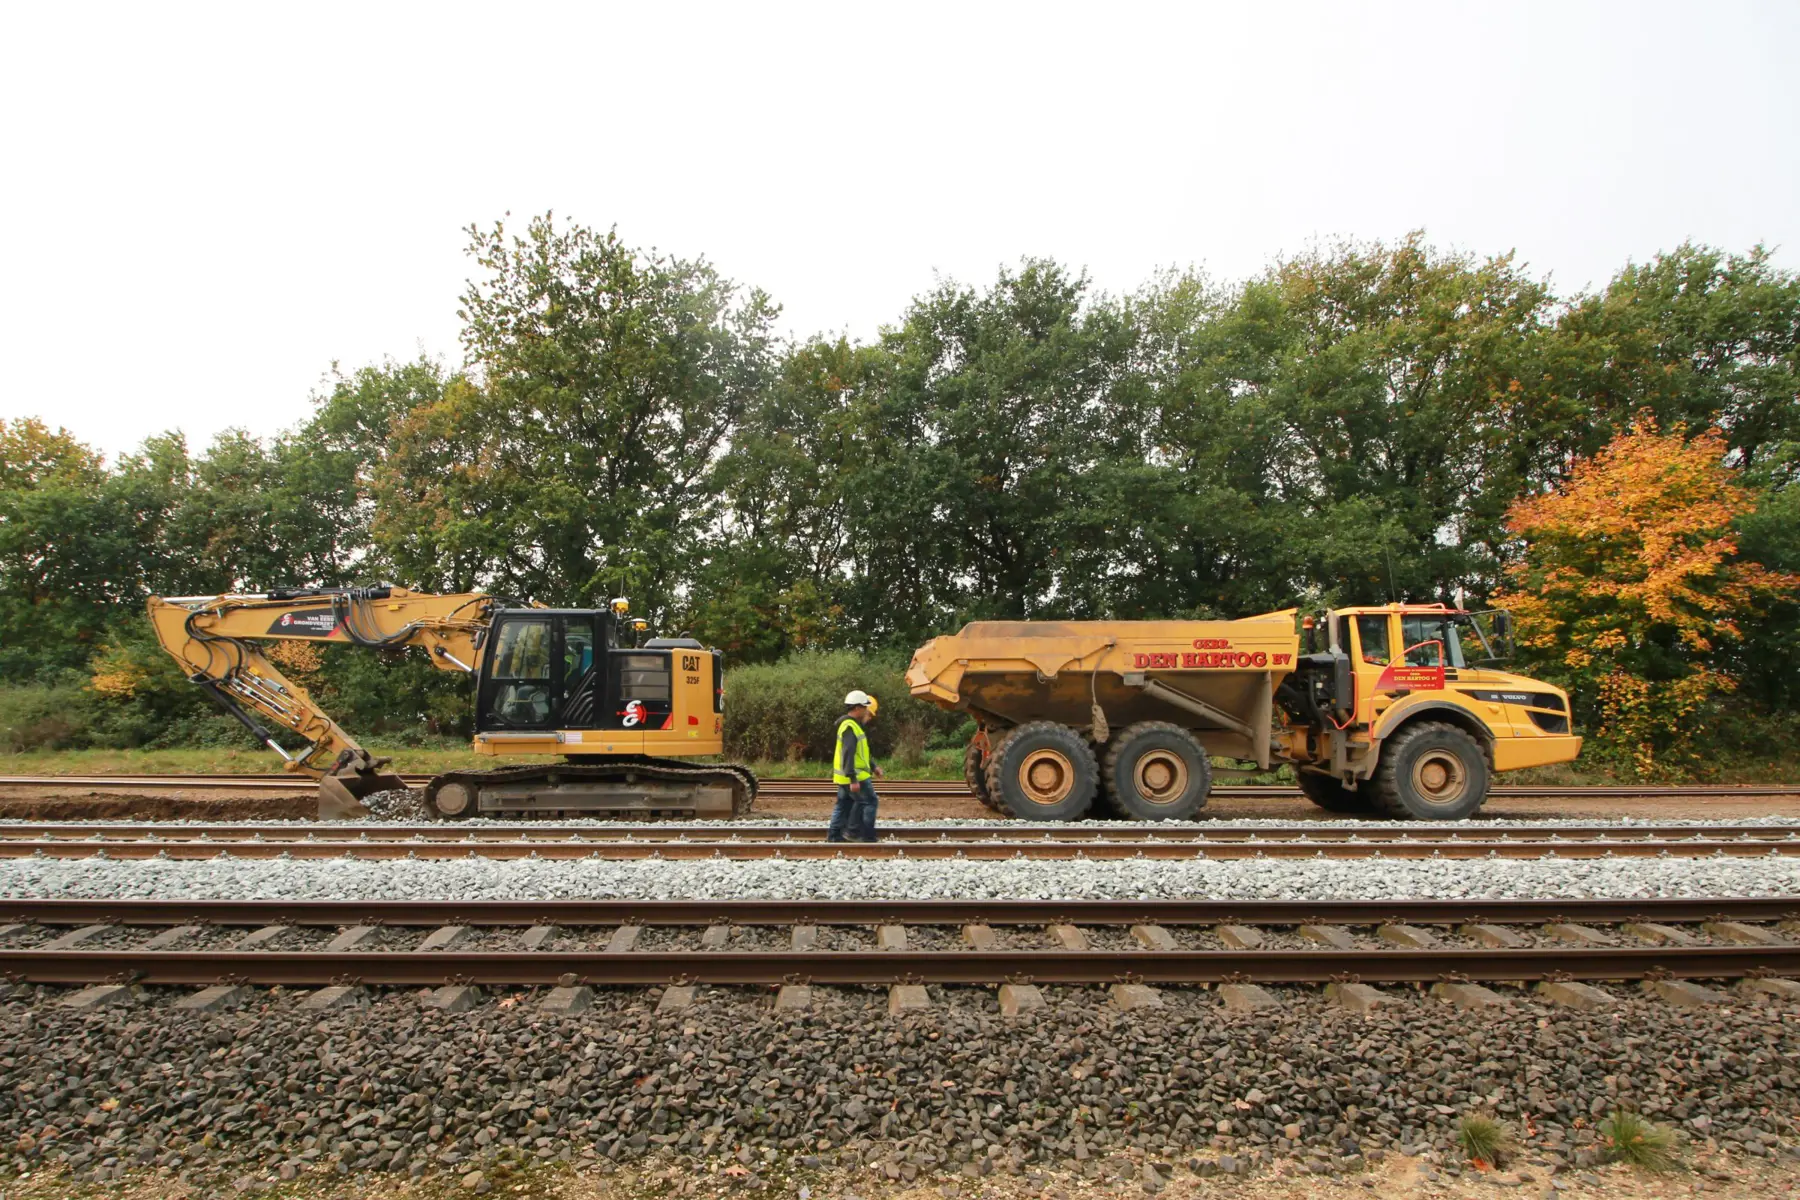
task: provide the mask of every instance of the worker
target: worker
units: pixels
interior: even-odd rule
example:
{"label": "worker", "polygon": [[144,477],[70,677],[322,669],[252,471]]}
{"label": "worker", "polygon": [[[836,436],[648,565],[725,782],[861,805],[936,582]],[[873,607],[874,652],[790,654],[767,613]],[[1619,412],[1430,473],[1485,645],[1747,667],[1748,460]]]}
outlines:
{"label": "worker", "polygon": [[872,780],[883,776],[883,770],[872,762],[865,728],[874,718],[878,710],[878,701],[862,690],[852,690],[845,697],[845,713],[838,723],[834,739],[833,781],[836,785],[836,801],[828,829],[827,841],[837,843],[850,841],[877,842],[875,824],[878,801]]}

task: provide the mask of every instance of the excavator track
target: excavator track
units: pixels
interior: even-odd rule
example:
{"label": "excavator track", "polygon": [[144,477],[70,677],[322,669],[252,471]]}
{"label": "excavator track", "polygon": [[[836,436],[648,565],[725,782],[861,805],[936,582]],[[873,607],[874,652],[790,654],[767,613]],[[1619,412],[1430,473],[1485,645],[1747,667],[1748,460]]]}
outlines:
{"label": "excavator track", "polygon": [[759,783],[751,768],[737,763],[709,764],[636,757],[601,761],[510,766],[480,771],[452,771],[433,778],[425,787],[425,808],[431,816],[452,820],[470,817],[611,816],[623,819],[725,819],[745,816],[752,808]]}

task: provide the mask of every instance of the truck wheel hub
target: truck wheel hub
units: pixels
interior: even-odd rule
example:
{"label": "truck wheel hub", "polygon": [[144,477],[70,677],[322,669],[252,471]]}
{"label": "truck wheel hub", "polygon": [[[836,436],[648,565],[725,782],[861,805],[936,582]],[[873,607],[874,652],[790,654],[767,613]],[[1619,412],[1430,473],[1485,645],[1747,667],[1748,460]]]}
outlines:
{"label": "truck wheel hub", "polygon": [[1034,803],[1053,804],[1065,798],[1072,789],[1074,778],[1073,765],[1067,757],[1057,751],[1045,749],[1032,752],[1021,765],[1020,777],[1024,792]]}
{"label": "truck wheel hub", "polygon": [[1165,751],[1152,751],[1139,759],[1134,772],[1136,789],[1140,796],[1152,802],[1165,803],[1178,798],[1186,792],[1188,783],[1187,766],[1178,755]]}
{"label": "truck wheel hub", "polygon": [[1415,789],[1423,796],[1434,803],[1448,803],[1460,798],[1467,786],[1467,773],[1461,762],[1455,755],[1445,752],[1431,752],[1421,757],[1415,765],[1412,773]]}

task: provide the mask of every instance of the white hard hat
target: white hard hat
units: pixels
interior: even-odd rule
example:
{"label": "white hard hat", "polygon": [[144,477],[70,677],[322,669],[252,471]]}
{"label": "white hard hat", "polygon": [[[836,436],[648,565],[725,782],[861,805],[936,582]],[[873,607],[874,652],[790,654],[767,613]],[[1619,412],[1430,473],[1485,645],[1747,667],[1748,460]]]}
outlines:
{"label": "white hard hat", "polygon": [[872,697],[862,690],[852,690],[845,697],[844,702],[846,707],[871,706],[873,702]]}

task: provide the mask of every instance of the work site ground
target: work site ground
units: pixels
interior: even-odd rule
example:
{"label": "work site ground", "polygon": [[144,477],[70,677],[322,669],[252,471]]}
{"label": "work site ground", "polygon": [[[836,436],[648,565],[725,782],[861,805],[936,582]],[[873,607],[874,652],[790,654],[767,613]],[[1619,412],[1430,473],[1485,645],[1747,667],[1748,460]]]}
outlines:
{"label": "work site ground", "polygon": [[612,1172],[566,1166],[486,1173],[471,1186],[468,1175],[447,1175],[424,1180],[313,1176],[284,1181],[245,1175],[228,1182],[199,1185],[153,1174],[104,1184],[79,1184],[50,1171],[0,1182],[0,1194],[11,1200],[203,1200],[258,1196],[271,1200],[462,1200],[479,1195],[502,1200],[705,1200],[723,1197],[779,1197],[797,1200],[1140,1200],[1148,1195],[1168,1200],[1469,1200],[1515,1196],[1535,1200],[1664,1200],[1700,1196],[1724,1200],[1787,1200],[1800,1193],[1800,1164],[1775,1165],[1714,1157],[1659,1175],[1617,1163],[1568,1176],[1547,1177],[1529,1167],[1516,1171],[1467,1171],[1453,1178],[1424,1160],[1394,1156],[1356,1176],[1325,1179],[1271,1167],[1246,1177],[1200,1177],[1181,1164],[1160,1184],[1147,1183],[1144,1160],[1111,1159],[1086,1174],[1063,1168],[979,1179],[921,1176],[909,1181],[874,1179],[866,1172],[804,1170],[769,1176],[714,1165],[711,1170],[676,1165]]}
{"label": "work site ground", "polygon": [[[289,795],[235,795],[184,789],[177,785],[151,792],[111,793],[103,786],[46,786],[0,795],[0,819],[50,821],[83,820],[144,821],[173,820],[312,820],[317,816],[318,801],[308,790]],[[1480,811],[1481,819],[1535,820],[1561,818],[1668,820],[1725,820],[1770,817],[1800,817],[1800,796],[1712,796],[1598,795],[1574,793],[1567,797],[1492,797]],[[1217,798],[1204,808],[1201,820],[1343,820],[1297,795]],[[1002,820],[969,795],[910,797],[892,795],[901,786],[890,785],[881,799],[879,819],[885,822],[942,819]],[[831,796],[759,798],[747,819],[827,821],[832,813]]]}

